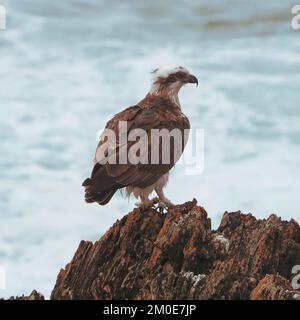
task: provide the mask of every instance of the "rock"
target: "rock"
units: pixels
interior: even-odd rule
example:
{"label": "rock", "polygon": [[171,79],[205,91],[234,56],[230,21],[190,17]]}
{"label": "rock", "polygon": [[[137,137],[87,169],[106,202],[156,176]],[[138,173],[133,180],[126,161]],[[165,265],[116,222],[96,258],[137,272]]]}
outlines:
{"label": "rock", "polygon": [[251,300],[300,300],[300,292],[292,289],[289,281],[281,276],[277,275],[266,275],[258,284],[256,288],[252,291],[251,296]]}
{"label": "rock", "polygon": [[211,222],[205,210],[193,201],[169,209],[168,213],[164,215],[157,212],[152,208],[142,212],[137,208],[117,222],[97,242],[82,241],[72,260],[59,274],[50,299],[251,299],[289,299],[291,294],[283,294],[284,290],[291,290],[288,280],[291,276],[292,267],[300,263],[300,227],[294,219],[289,222],[283,221],[275,215],[260,221],[250,214],[243,214],[239,212],[225,213],[217,231],[211,230]]}
{"label": "rock", "polygon": [[31,295],[25,296],[25,295],[13,297],[13,296],[8,299],[9,300],[44,300],[44,296],[40,293],[35,290],[34,290],[29,294]]}

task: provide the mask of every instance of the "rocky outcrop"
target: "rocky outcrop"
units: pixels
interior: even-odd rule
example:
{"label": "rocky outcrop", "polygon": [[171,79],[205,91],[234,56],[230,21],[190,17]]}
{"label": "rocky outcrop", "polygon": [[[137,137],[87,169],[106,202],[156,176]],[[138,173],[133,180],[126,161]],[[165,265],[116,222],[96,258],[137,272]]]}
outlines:
{"label": "rocky outcrop", "polygon": [[251,296],[251,300],[300,300],[300,292],[293,289],[289,281],[281,276],[277,275],[266,275],[259,283],[256,288],[252,291]]}
{"label": "rocky outcrop", "polygon": [[[11,297],[7,300],[44,300],[44,296],[40,293],[35,290],[33,290],[28,296],[22,295],[23,296],[18,296],[14,297],[14,296]],[[3,298],[2,300],[4,300]]]}
{"label": "rocky outcrop", "polygon": [[82,241],[71,262],[59,274],[51,296],[52,299],[250,299],[297,299],[296,293],[290,286],[291,271],[294,265],[300,264],[300,228],[296,221],[283,221],[275,215],[260,221],[250,214],[243,214],[239,212],[225,212],[219,227],[216,231],[211,229],[211,222],[205,210],[193,201],[170,208],[167,214],[161,214],[152,208],[145,211],[135,209],[116,223],[96,242]]}

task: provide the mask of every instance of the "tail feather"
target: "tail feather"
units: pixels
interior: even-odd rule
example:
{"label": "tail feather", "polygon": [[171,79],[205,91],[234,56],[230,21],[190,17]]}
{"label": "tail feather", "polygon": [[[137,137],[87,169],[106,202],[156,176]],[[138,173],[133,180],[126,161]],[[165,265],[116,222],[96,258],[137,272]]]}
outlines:
{"label": "tail feather", "polygon": [[97,202],[101,205],[106,205],[111,199],[117,190],[116,188],[115,190],[111,190],[104,192],[103,192],[97,196]]}
{"label": "tail feather", "polygon": [[115,182],[112,177],[108,176],[104,167],[98,164],[96,164],[94,168],[92,173],[91,178],[88,178],[83,181],[82,186],[85,187],[85,202],[90,203],[96,202],[100,204],[100,205],[104,205],[108,203],[111,199],[117,190],[122,187],[122,186]]}
{"label": "tail feather", "polygon": [[86,187],[90,185],[91,184],[91,180],[92,179],[88,178],[87,179],[83,181],[82,186]]}
{"label": "tail feather", "polygon": [[85,193],[85,200],[87,203],[91,203],[96,202],[101,205],[104,205],[108,203],[111,199],[117,190],[118,189],[114,189],[101,192],[97,193],[90,193],[88,190],[88,188],[86,188]]}

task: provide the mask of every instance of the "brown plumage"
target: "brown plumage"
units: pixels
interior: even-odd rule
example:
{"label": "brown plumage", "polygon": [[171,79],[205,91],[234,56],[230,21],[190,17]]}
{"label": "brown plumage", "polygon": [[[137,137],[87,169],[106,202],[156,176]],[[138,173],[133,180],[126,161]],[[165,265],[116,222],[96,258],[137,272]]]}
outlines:
{"label": "brown plumage", "polygon": [[[171,205],[170,201],[164,197],[162,190],[163,186],[156,183],[163,178],[175,164],[178,159],[174,150],[179,147],[183,150],[186,142],[184,139],[184,131],[190,128],[189,121],[186,116],[182,113],[178,99],[178,91],[183,84],[190,82],[197,83],[197,79],[188,73],[186,69],[179,67],[175,67],[174,72],[167,72],[167,75],[163,77],[159,73],[160,68],[154,72],[159,74],[154,79],[154,82],[151,90],[144,99],[137,104],[128,108],[117,114],[107,123],[106,128],[114,131],[117,139],[115,148],[117,164],[101,163],[99,152],[107,140],[102,138],[98,145],[95,159],[96,161],[90,178],[86,179],[83,183],[85,190],[85,199],[87,203],[97,202],[101,205],[107,204],[117,190],[126,187],[127,192],[141,197],[141,206],[147,206],[153,204],[147,197],[154,190],[158,193],[159,197],[158,201],[167,206]],[[128,161],[125,165],[118,162],[122,147],[119,140],[119,125],[120,121],[127,121],[127,136],[134,129],[143,129],[147,133],[148,147],[148,162],[145,164],[139,163],[134,165]],[[179,129],[182,133],[182,140],[178,143],[181,145],[174,145],[175,140],[171,138],[170,149],[170,162],[166,164],[161,162],[162,144],[161,139],[159,144],[151,142],[151,129],[166,129],[170,131],[174,129]],[[151,150],[154,148],[159,149],[159,164],[151,164]],[[128,141],[127,152],[136,142],[135,141]],[[166,180],[161,183],[166,185]]]}

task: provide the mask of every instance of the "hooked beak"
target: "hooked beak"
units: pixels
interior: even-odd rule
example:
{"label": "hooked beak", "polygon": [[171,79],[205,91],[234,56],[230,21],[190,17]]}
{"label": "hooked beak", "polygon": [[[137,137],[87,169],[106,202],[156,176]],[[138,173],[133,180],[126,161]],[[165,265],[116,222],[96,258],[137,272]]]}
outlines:
{"label": "hooked beak", "polygon": [[198,79],[193,75],[189,75],[188,79],[188,83],[195,83],[197,87],[198,85]]}

